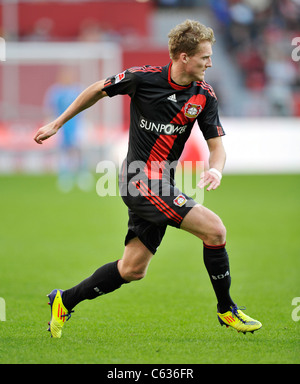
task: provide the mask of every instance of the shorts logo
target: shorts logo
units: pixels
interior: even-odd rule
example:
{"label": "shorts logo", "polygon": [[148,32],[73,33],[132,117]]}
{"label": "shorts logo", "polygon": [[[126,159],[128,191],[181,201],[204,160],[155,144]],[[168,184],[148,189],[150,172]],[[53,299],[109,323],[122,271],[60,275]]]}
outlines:
{"label": "shorts logo", "polygon": [[187,201],[186,197],[180,194],[180,195],[177,196],[173,201],[174,204],[180,207],[182,207]]}
{"label": "shorts logo", "polygon": [[184,113],[186,117],[191,118],[196,118],[202,110],[203,109],[201,105],[194,104],[190,103],[187,103],[186,107],[185,105]]}
{"label": "shorts logo", "polygon": [[115,84],[119,83],[119,82],[125,78],[125,71],[121,73],[116,75],[115,78]]}

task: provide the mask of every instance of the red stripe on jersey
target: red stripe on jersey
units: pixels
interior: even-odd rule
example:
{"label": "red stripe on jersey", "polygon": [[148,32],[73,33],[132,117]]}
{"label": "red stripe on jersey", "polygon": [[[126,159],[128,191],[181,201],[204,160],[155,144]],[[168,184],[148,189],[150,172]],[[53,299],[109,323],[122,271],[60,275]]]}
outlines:
{"label": "red stripe on jersey", "polygon": [[[157,178],[161,179],[164,168],[165,168],[164,161],[166,161],[169,154],[172,148],[177,135],[160,135],[157,139],[151,151],[146,165],[144,170],[148,178],[151,179]],[[175,124],[184,125],[195,120],[197,116],[193,117],[188,117],[187,114],[188,108],[194,106],[199,109],[199,113],[204,109],[206,102],[206,98],[203,94],[198,94],[192,96],[185,104],[180,111],[172,120],[170,123]]]}
{"label": "red stripe on jersey", "polygon": [[112,82],[110,80],[106,80],[104,84],[104,87],[106,87],[110,85],[111,85]]}
{"label": "red stripe on jersey", "polygon": [[145,197],[163,213],[169,218],[179,224],[180,224],[183,219],[180,215],[175,212],[172,208],[168,206],[168,204],[157,195],[141,180],[140,179],[140,183],[136,183],[136,187],[140,190],[143,196]]}
{"label": "red stripe on jersey", "polygon": [[162,178],[162,174],[165,167],[164,162],[167,158],[173,145],[177,135],[160,135],[153,146],[151,151],[146,165],[144,170],[148,178],[151,179],[157,178],[160,179]]}
{"label": "red stripe on jersey", "polygon": [[164,207],[173,218],[173,220],[178,222],[179,223],[184,219],[166,203],[162,198],[157,195],[141,180],[141,184],[144,185],[145,188],[147,188],[148,192],[149,193],[157,200],[155,201],[159,201],[162,206],[164,206]]}
{"label": "red stripe on jersey", "polygon": [[139,72],[145,72],[143,73],[150,72],[154,72],[152,73],[158,72],[162,72],[162,67],[157,66],[145,66],[141,67],[133,67],[127,70],[132,73]]}
{"label": "red stripe on jersey", "polygon": [[[166,211],[165,211],[163,206],[161,205],[159,201],[155,200],[155,198],[151,196],[145,191],[144,187],[136,183],[137,190],[138,189],[139,189],[142,195],[152,204],[160,211],[166,216],[170,219],[173,219],[171,215]],[[176,221],[175,219],[174,221]]]}
{"label": "red stripe on jersey", "polygon": [[204,81],[200,81],[202,82],[197,82],[197,85],[204,89],[205,90],[207,90],[209,94],[213,97],[217,99],[217,98],[213,89],[209,84]]}
{"label": "red stripe on jersey", "polygon": [[221,126],[217,126],[217,131],[219,136],[223,136],[224,132],[222,127]]}

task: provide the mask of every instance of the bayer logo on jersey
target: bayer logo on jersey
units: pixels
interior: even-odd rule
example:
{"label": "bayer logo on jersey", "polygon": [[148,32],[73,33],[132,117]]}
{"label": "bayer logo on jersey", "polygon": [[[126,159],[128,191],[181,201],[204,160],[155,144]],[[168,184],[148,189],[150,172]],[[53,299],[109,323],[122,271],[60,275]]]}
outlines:
{"label": "bayer logo on jersey", "polygon": [[181,194],[177,196],[173,201],[174,204],[180,207],[181,207],[185,204],[187,200],[186,197]]}
{"label": "bayer logo on jersey", "polygon": [[190,118],[196,118],[202,110],[202,106],[200,105],[190,103],[187,103],[186,107],[185,105],[185,113],[184,111],[185,116],[189,117]]}

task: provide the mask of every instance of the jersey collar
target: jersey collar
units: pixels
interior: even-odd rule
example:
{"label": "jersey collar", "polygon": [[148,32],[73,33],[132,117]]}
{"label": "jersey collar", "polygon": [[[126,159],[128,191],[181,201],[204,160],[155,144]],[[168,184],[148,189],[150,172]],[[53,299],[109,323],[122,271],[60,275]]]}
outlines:
{"label": "jersey collar", "polygon": [[183,86],[176,83],[171,79],[171,68],[173,63],[171,61],[168,66],[168,81],[170,85],[173,89],[179,90],[183,90],[191,87],[192,83],[188,84],[190,85]]}

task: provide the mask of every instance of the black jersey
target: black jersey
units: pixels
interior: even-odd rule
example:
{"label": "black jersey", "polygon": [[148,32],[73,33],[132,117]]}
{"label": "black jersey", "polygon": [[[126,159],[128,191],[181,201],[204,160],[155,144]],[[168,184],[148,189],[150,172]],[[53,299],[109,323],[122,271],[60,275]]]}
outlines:
{"label": "black jersey", "polygon": [[130,68],[119,74],[106,79],[104,89],[109,97],[126,94],[131,97],[130,112],[130,119],[129,142],[127,158],[127,164],[137,160],[145,163],[145,172],[149,178],[161,178],[166,165],[177,161],[181,155],[196,119],[205,139],[221,136],[225,134],[219,119],[217,98],[211,86],[204,81],[192,83],[186,86],[181,86],[173,82],[170,75],[172,62],[165,66],[148,66]]}

